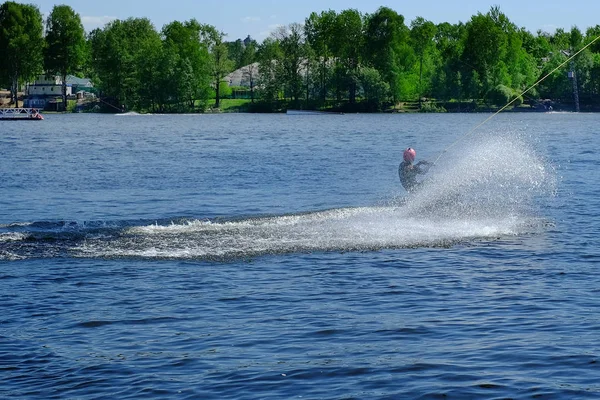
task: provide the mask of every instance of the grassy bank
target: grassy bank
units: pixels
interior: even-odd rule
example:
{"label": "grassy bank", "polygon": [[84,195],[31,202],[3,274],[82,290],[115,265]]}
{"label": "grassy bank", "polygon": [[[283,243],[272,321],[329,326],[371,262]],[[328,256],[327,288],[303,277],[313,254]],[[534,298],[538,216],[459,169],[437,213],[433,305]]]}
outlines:
{"label": "grassy bank", "polygon": [[251,99],[220,99],[220,108],[221,112],[248,112],[251,103]]}

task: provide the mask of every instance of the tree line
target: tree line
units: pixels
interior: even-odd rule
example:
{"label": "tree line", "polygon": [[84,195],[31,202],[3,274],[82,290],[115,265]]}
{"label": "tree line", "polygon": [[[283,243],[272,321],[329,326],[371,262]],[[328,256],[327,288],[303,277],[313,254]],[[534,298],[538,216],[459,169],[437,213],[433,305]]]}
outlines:
{"label": "tree line", "polygon": [[[119,109],[159,112],[196,112],[218,106],[229,85],[223,79],[229,72],[241,68],[249,87],[243,89],[251,100],[251,110],[272,111],[286,107],[332,109],[343,111],[378,111],[405,101],[416,102],[422,111],[434,111],[454,105],[472,108],[504,105],[516,97],[516,104],[545,98],[572,104],[575,88],[583,106],[600,106],[600,39],[600,24],[581,32],[576,26],[569,31],[558,29],[552,33],[538,31],[535,35],[517,26],[497,7],[471,17],[467,22],[435,24],[419,16],[407,25],[402,14],[383,6],[370,15],[354,10],[312,12],[304,21],[279,28],[261,43],[249,38],[226,42],[224,33],[213,26],[195,20],[171,22],[158,31],[146,17],[117,20],[85,34],[79,15],[69,6],[57,4],[44,22],[37,6],[7,1],[0,6],[0,86],[9,87],[15,100],[20,84],[33,81],[40,73],[60,75],[63,79],[63,98],[66,105],[66,75],[73,74],[91,78],[105,103]],[[592,41],[574,60],[539,84],[522,99],[518,95]]]}

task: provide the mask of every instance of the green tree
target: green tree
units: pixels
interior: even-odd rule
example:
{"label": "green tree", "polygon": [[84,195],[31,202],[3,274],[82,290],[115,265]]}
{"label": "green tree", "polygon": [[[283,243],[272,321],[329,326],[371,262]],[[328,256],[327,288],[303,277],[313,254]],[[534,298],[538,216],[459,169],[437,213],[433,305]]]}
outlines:
{"label": "green tree", "polygon": [[571,46],[571,35],[562,28],[557,28],[554,34],[550,36],[550,42],[554,49],[565,50],[569,49]]}
{"label": "green tree", "polygon": [[434,47],[433,39],[436,33],[436,27],[432,22],[428,21],[421,17],[417,17],[411,24],[410,33],[411,43],[414,50],[419,61],[419,83],[418,87],[419,101],[419,106],[421,109],[421,100],[423,92],[423,67],[425,58],[430,50]]}
{"label": "green tree", "polygon": [[600,25],[596,25],[595,27],[591,27],[586,30],[586,34],[584,40],[586,44],[593,42],[589,48],[591,54],[592,64],[590,70],[590,96],[594,104],[599,105],[600,103],[600,38]]}
{"label": "green tree", "polygon": [[373,14],[366,16],[365,29],[365,60],[367,65],[377,69],[385,81],[389,84],[392,97],[395,103],[406,93],[407,87],[404,81],[406,71],[413,63],[412,50],[408,44],[409,36],[409,31],[404,22],[404,17],[388,7],[381,7]]}
{"label": "green tree", "polygon": [[594,83],[592,80],[592,72],[594,68],[594,58],[590,48],[582,49],[585,44],[584,40],[585,38],[581,31],[575,25],[570,32],[570,53],[573,54],[580,52],[571,63],[572,70],[575,74],[571,77],[574,93],[577,91],[579,99],[585,99],[589,102],[594,93]]}
{"label": "green tree", "polygon": [[533,34],[525,29],[521,29],[519,32],[521,36],[522,45],[524,50],[533,57],[537,65],[541,65],[543,61],[552,54],[552,47],[550,43],[549,34],[542,31],[538,30],[536,35]]}
{"label": "green tree", "polygon": [[589,27],[586,31],[585,39],[584,39],[586,44],[593,42],[595,42],[590,45],[590,50],[594,53],[600,53],[600,25],[596,25],[593,27]]}
{"label": "green tree", "polygon": [[234,69],[239,69],[244,65],[242,60],[244,51],[244,45],[241,39],[237,39],[236,41],[232,42],[226,42],[228,53],[228,57],[232,64]]}
{"label": "green tree", "polygon": [[[594,88],[595,84],[593,79],[594,61],[594,56],[589,48],[582,52],[563,68],[558,72],[552,74],[545,79],[539,86],[539,92],[542,97],[546,98],[550,98],[560,102],[570,103],[574,98],[574,91],[576,87],[582,98],[589,102],[594,98]],[[578,28],[574,26],[569,33],[562,29],[557,29],[553,35],[548,35],[548,41],[551,46],[551,50],[542,65],[542,70],[541,74],[545,76],[583,47],[585,38]]]}
{"label": "green tree", "polygon": [[249,65],[257,61],[256,60],[258,46],[258,43],[248,35],[247,38],[243,41],[244,47],[241,59],[241,64],[239,68]]}
{"label": "green tree", "polygon": [[66,110],[67,100],[67,74],[74,74],[81,69],[85,60],[85,32],[80,17],[70,6],[64,5],[59,5],[54,7],[51,13],[47,19],[46,28],[46,41],[44,65],[47,73],[60,75],[62,80],[62,101],[63,111]]}
{"label": "green tree", "polygon": [[[463,65],[466,69],[466,73],[462,76],[466,79],[465,85],[477,90],[470,95],[474,98],[485,98],[490,90],[494,87],[505,82],[497,82],[494,78],[494,72],[498,70],[506,52],[507,42],[506,36],[502,30],[495,22],[491,15],[478,13],[467,23],[464,50],[462,56]],[[474,79],[475,76],[479,77],[478,81]],[[476,75],[472,75],[474,71]]]}
{"label": "green tree", "polygon": [[147,86],[153,83],[146,81],[148,70],[158,64],[161,45],[160,36],[148,19],[131,18],[124,21],[116,20],[106,25],[103,30],[96,30],[91,33],[92,62],[99,78],[100,86],[103,96],[107,97],[115,108],[140,109],[147,104]]}
{"label": "green tree", "polygon": [[157,36],[152,36],[146,47],[145,53],[143,57],[138,57],[136,64],[137,71],[136,75],[139,82],[137,107],[141,110],[148,110],[155,111],[161,107],[160,96],[162,88],[161,89],[162,67],[161,62],[164,58],[164,51]]}
{"label": "green tree", "polygon": [[436,72],[432,79],[432,90],[433,96],[441,99],[448,100],[455,99],[461,102],[463,95],[463,89],[461,83],[461,70],[464,70],[461,58],[463,50],[464,41],[465,27],[462,23],[455,24],[445,23],[437,24],[434,40],[436,48],[436,52],[438,56],[436,60]]}
{"label": "green tree", "polygon": [[363,15],[356,10],[352,9],[348,9],[343,11],[336,16],[333,27],[333,31],[330,37],[331,39],[330,47],[335,60],[335,65],[338,99],[342,92],[347,92],[350,105],[355,104],[358,81],[359,69],[362,60],[363,30]]}
{"label": "green tree", "polygon": [[227,44],[223,40],[225,33],[217,30],[213,25],[202,25],[200,37],[201,41],[206,47],[209,53],[209,68],[213,86],[215,93],[215,108],[219,108],[221,95],[220,88],[220,83],[225,75],[233,70],[233,64],[230,59],[229,61]]}
{"label": "green tree", "polygon": [[279,44],[282,55],[280,72],[284,88],[285,95],[290,97],[294,102],[298,102],[301,96],[303,85],[302,73],[305,66],[306,51],[302,25],[294,23],[285,27],[281,27],[275,31],[274,35]]}
{"label": "green tree", "polygon": [[163,40],[164,54],[169,56],[172,60],[163,60],[168,66],[172,64],[172,68],[164,72],[170,76],[167,80],[170,91],[170,96],[179,103],[185,103],[187,109],[194,110],[196,99],[204,103],[208,100],[210,84],[209,56],[207,47],[202,44],[199,39],[204,27],[193,19],[184,23],[174,21],[163,28]]}
{"label": "green tree", "polygon": [[276,104],[279,98],[279,92],[282,90],[283,84],[282,78],[283,74],[281,71],[282,67],[282,54],[279,43],[275,38],[271,36],[265,39],[259,47],[257,54],[259,65],[258,84],[260,88],[260,94],[261,100],[265,102],[266,106],[270,111],[274,109],[278,106]]}
{"label": "green tree", "polygon": [[387,100],[389,95],[389,85],[381,78],[380,74],[376,69],[369,67],[360,67],[358,78],[362,90],[362,94],[368,110],[373,111],[380,111]]}
{"label": "green tree", "polygon": [[0,82],[10,86],[11,98],[17,108],[18,106],[18,93],[19,85],[25,82],[33,80],[42,71],[43,53],[43,43],[42,29],[43,23],[41,14],[36,6],[8,1],[0,5],[0,52],[2,56],[0,60]]}
{"label": "green tree", "polygon": [[255,62],[257,46],[258,46],[257,42],[248,35],[245,40],[238,39],[233,42],[226,42],[228,53],[228,57],[232,64],[234,71]]}
{"label": "green tree", "polygon": [[[498,100],[506,93],[512,91],[519,92],[534,82],[536,75],[536,62],[523,46],[523,35],[517,28],[498,7],[492,7],[486,15],[479,13],[467,23],[464,49],[462,59],[465,70],[463,77],[465,81],[465,86],[476,89],[471,95],[476,98],[482,98],[488,101]],[[478,81],[471,78],[478,77]],[[504,87],[508,87],[508,91]]]}
{"label": "green tree", "polygon": [[315,69],[317,76],[318,88],[320,103],[325,104],[327,98],[331,76],[330,61],[332,57],[331,48],[333,42],[334,26],[336,21],[337,15],[332,9],[318,14],[314,12],[305,20],[304,29],[307,44],[311,47],[314,61],[317,65]]}

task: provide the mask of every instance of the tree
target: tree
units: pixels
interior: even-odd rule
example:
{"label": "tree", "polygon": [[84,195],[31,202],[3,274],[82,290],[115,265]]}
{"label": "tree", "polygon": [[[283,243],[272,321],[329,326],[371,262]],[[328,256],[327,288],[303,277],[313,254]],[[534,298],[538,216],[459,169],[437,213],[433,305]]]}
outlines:
{"label": "tree", "polygon": [[[500,87],[507,87],[514,91],[520,91],[534,82],[536,73],[535,59],[523,49],[523,35],[517,28],[498,7],[492,7],[488,13],[484,15],[480,13],[472,17],[467,25],[464,49],[462,59],[465,67],[464,86],[477,87],[473,96],[488,100],[502,98],[496,94],[502,92],[508,92]],[[479,81],[471,80],[472,77],[478,77]]]}
{"label": "tree", "polygon": [[43,55],[42,18],[40,11],[36,6],[7,1],[0,6],[0,53],[2,57],[0,61],[0,83],[4,83],[10,86],[11,98],[17,108],[18,106],[18,88],[21,83],[33,80],[42,70]]}
{"label": "tree", "polygon": [[247,81],[249,85],[250,89],[251,98],[251,102],[254,103],[255,99],[255,95],[254,91],[258,77],[258,63],[250,63],[242,68],[242,73],[243,79]]}
{"label": "tree", "polygon": [[259,47],[257,55],[259,64],[259,69],[258,84],[260,88],[261,98],[267,105],[270,110],[275,108],[275,104],[279,98],[279,93],[283,86],[282,77],[283,73],[281,72],[282,66],[282,54],[279,43],[274,37],[267,37]]}
{"label": "tree", "polygon": [[[498,69],[506,51],[507,43],[506,35],[489,14],[484,15],[479,13],[467,23],[464,50],[462,56],[463,65],[466,69],[466,73],[462,76],[466,80],[465,85],[476,89],[475,93],[470,94],[475,98],[485,98],[488,92],[494,87],[503,82],[495,82],[493,72]],[[477,80],[473,79],[476,75],[479,79]]]}
{"label": "tree", "polygon": [[464,24],[460,23],[452,25],[446,22],[437,25],[434,40],[438,56],[435,73],[432,80],[432,92],[435,97],[447,100],[455,99],[462,100],[463,90],[461,83],[461,70],[464,70],[461,58],[464,43],[463,38],[465,32],[465,28]]}
{"label": "tree", "polygon": [[239,69],[244,65],[242,60],[244,51],[244,44],[241,39],[237,39],[236,41],[232,42],[226,42],[228,53],[228,57],[232,64],[234,69]]}
{"label": "tree", "polygon": [[47,19],[46,32],[46,43],[44,64],[47,74],[59,74],[62,79],[62,104],[63,110],[66,110],[67,100],[67,75],[75,73],[82,68],[85,57],[85,32],[80,17],[70,6],[64,5],[59,5],[54,7],[51,13]]}
{"label": "tree", "polygon": [[214,26],[208,25],[202,25],[200,35],[201,42],[206,46],[210,56],[210,73],[213,83],[213,87],[215,91],[215,108],[220,108],[220,83],[224,76],[232,70],[233,66],[231,61],[228,57],[228,51],[227,44],[223,40],[225,33],[217,30]]}
{"label": "tree", "polygon": [[388,99],[389,85],[383,81],[379,73],[376,69],[369,67],[361,67],[359,70],[359,74],[358,78],[367,107],[370,111],[377,111],[381,110],[383,105]]}
{"label": "tree", "polygon": [[282,68],[279,70],[282,75],[282,80],[284,87],[284,93],[292,98],[296,103],[300,98],[303,86],[302,71],[304,64],[306,53],[304,46],[305,42],[304,39],[302,25],[294,23],[286,27],[282,26],[274,32],[274,38],[278,41],[282,54]]}
{"label": "tree", "polygon": [[92,49],[92,62],[99,78],[102,94],[110,100],[114,108],[139,109],[144,107],[147,100],[147,88],[152,82],[146,81],[148,70],[159,64],[158,57],[161,53],[161,42],[160,37],[148,19],[132,18],[124,21],[116,20],[106,25],[103,30],[95,30],[89,35]]}
{"label": "tree", "polygon": [[409,31],[404,22],[404,17],[387,7],[381,7],[373,15],[367,15],[365,25],[365,50],[366,64],[378,70],[384,80],[389,84],[392,97],[396,103],[406,92],[406,82],[403,82],[403,76],[409,66],[414,64],[412,58],[412,50],[408,44]]}
{"label": "tree", "polygon": [[168,61],[173,64],[172,69],[165,72],[169,77],[171,96],[181,102],[185,102],[188,109],[194,109],[196,100],[206,101],[208,97],[210,84],[209,77],[209,56],[207,48],[199,40],[203,26],[193,19],[184,23],[175,21],[165,26],[162,31],[164,52],[174,59]]}
{"label": "tree", "polygon": [[318,88],[321,104],[325,104],[328,92],[328,85],[331,73],[330,69],[331,47],[334,41],[333,36],[334,26],[337,15],[332,9],[328,11],[324,11],[319,14],[313,12],[305,21],[304,30],[306,42],[312,49],[316,64],[318,65],[316,69],[318,77]]}
{"label": "tree", "polygon": [[241,58],[240,67],[248,66],[256,61],[256,57],[257,53],[258,43],[248,35],[244,42],[243,40],[244,46],[243,52]]}
{"label": "tree", "polygon": [[338,73],[338,94],[345,90],[348,94],[349,103],[354,104],[356,100],[356,94],[358,82],[358,72],[361,62],[363,38],[363,17],[357,10],[351,9],[342,11],[335,19],[331,36],[332,41],[330,45],[334,57],[336,61],[336,70]]}
{"label": "tree", "polygon": [[596,41],[588,48],[591,53],[592,63],[590,70],[590,94],[596,104],[600,104],[600,38],[600,25],[596,25],[595,27],[591,27],[586,30],[586,35],[584,40],[586,44],[595,40]]}
{"label": "tree", "polygon": [[433,46],[433,41],[436,31],[435,25],[431,22],[426,20],[421,17],[417,17],[411,24],[411,29],[410,34],[412,46],[419,60],[419,84],[418,88],[419,92],[419,106],[421,109],[421,101],[423,89],[422,81],[423,75],[423,66],[425,57],[427,53]]}

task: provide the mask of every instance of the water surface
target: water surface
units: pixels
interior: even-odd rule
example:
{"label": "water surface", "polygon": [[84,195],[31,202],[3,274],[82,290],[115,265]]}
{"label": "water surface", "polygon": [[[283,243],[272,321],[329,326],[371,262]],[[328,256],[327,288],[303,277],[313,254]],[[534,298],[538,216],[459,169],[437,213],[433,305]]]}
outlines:
{"label": "water surface", "polygon": [[[597,398],[600,394],[598,379],[598,273],[599,183],[597,141],[599,118],[596,114],[501,114],[468,136],[464,136],[488,115],[333,115],[329,116],[235,115],[135,116],[91,115],[50,115],[42,122],[3,123],[0,129],[1,158],[0,243],[0,396],[10,398],[248,398]],[[398,183],[397,168],[404,147],[416,147],[419,159],[438,160],[420,192],[408,198]]]}

